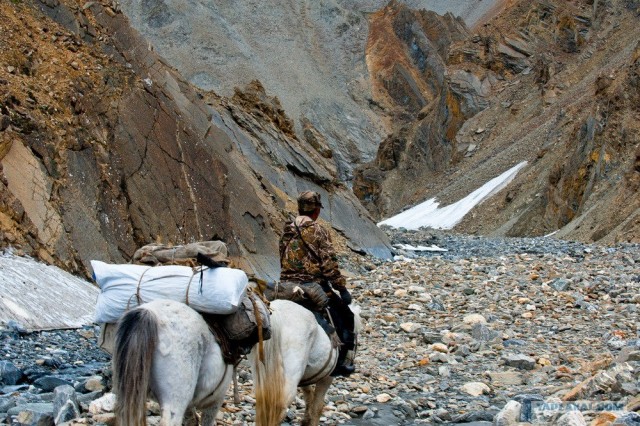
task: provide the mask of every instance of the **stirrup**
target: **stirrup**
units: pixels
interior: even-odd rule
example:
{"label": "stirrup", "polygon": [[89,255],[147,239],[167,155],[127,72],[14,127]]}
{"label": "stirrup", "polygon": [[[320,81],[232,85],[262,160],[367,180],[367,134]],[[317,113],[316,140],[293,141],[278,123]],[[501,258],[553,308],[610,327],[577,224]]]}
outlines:
{"label": "stirrup", "polygon": [[337,365],[334,369],[330,375],[333,377],[337,376],[341,376],[348,377],[353,373],[356,371],[356,367],[351,363],[349,361],[345,359],[342,364]]}
{"label": "stirrup", "polygon": [[330,375],[334,377],[339,376],[349,377],[353,373],[357,370],[354,364],[354,359],[355,353],[351,349],[344,354],[344,358],[340,359],[338,364]]}

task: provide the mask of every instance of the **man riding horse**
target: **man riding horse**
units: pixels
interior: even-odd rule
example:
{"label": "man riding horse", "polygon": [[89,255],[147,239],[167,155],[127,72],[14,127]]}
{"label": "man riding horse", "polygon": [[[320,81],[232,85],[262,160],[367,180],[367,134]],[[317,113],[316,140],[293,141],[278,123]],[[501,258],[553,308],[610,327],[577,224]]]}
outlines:
{"label": "man riding horse", "polygon": [[346,280],[339,270],[336,256],[329,232],[316,221],[320,214],[322,206],[320,194],[312,191],[303,191],[297,199],[299,215],[292,222],[287,224],[280,242],[281,280],[302,283],[318,283],[326,293],[329,299],[328,308],[339,338],[342,344],[340,348],[338,363],[332,375],[339,375],[348,376],[355,371],[352,356],[355,345],[354,316],[348,306],[351,302],[352,298],[346,287]]}

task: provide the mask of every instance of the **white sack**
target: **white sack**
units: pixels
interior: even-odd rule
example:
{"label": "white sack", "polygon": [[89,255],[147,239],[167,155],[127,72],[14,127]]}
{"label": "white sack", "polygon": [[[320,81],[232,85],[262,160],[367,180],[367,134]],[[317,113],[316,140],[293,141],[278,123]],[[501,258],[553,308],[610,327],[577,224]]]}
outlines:
{"label": "white sack", "polygon": [[218,314],[229,314],[235,312],[245,294],[248,278],[242,270],[222,267],[211,269],[205,268],[202,272],[202,287],[200,281],[201,273],[186,266],[150,266],[127,264],[109,264],[95,260],[91,262],[95,279],[101,289],[97,302],[95,317],[95,323],[115,322],[129,309],[139,305],[136,294],[139,288],[140,304],[159,299],[170,299],[187,304],[187,287],[188,289],[188,305],[199,312]]}

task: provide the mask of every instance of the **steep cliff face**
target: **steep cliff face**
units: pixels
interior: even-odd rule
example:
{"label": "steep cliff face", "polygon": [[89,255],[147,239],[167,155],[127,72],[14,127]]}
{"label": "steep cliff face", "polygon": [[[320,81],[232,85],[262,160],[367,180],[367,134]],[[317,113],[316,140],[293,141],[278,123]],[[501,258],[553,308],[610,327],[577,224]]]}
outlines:
{"label": "steep cliff face", "polygon": [[593,240],[638,240],[640,228],[640,171],[638,167],[640,128],[637,123],[640,103],[640,41],[627,60],[619,66],[597,76],[591,88],[596,107],[574,133],[564,148],[568,156],[554,164],[549,175],[544,216],[554,228],[561,229],[563,234],[580,233]]}
{"label": "steep cliff face", "polygon": [[389,127],[393,133],[381,143],[374,161],[355,170],[354,191],[372,213],[379,217],[413,202],[416,196],[423,196],[419,188],[401,182],[425,180],[433,171],[440,171],[456,161],[457,150],[455,135],[467,118],[486,106],[482,98],[490,84],[488,76],[482,81],[472,74],[464,71],[456,72],[448,78],[446,62],[452,45],[470,37],[464,21],[449,14],[441,16],[433,12],[411,10],[395,0],[371,17],[367,59],[376,101],[389,113]]}
{"label": "steep cliff face", "polygon": [[371,159],[384,132],[373,113],[359,106],[371,98],[366,85],[362,46],[366,38],[366,20],[364,15],[339,1],[329,0],[301,2],[278,1],[267,4],[252,1],[220,2],[186,2],[175,0],[122,1],[123,10],[145,37],[192,83],[205,90],[212,90],[224,96],[232,96],[236,87],[243,87],[255,80],[260,80],[268,94],[277,96],[291,121],[299,138],[303,139],[304,123],[308,122],[324,136],[328,147],[333,153],[331,161],[343,180],[350,180],[351,164]]}
{"label": "steep cliff face", "polygon": [[216,238],[227,241],[232,254],[263,277],[278,278],[277,240],[293,198],[302,188],[322,191],[328,207],[322,217],[334,221],[354,250],[389,255],[387,238],[377,229],[350,191],[335,179],[336,171],[305,141],[298,140],[276,99],[269,98],[258,84],[228,100],[197,91],[152,51],[148,43],[131,28],[115,3],[44,0],[40,2],[0,3],[3,51],[0,72],[0,148],[3,177],[0,194],[2,242],[75,272],[87,272],[90,258],[116,262],[128,261],[138,246],[154,241],[177,243]]}
{"label": "steep cliff face", "polygon": [[[205,90],[212,90],[224,96],[233,96],[234,87],[242,87],[258,79],[269,93],[278,97],[284,109],[291,118],[299,138],[303,139],[305,123],[309,123],[323,135],[328,148],[332,151],[332,161],[341,179],[350,183],[354,165],[372,160],[379,144],[390,131],[379,118],[380,108],[374,103],[365,55],[369,26],[368,16],[385,6],[388,0],[304,0],[300,1],[274,0],[266,4],[249,0],[238,0],[233,2],[164,0],[120,1],[124,12],[135,26],[150,42],[188,81]],[[403,2],[413,9],[432,8],[441,13],[451,10],[472,22],[480,20],[503,0],[472,0],[449,2],[438,0],[409,0]]]}
{"label": "steep cliff face", "polygon": [[440,180],[428,193],[446,202],[465,196],[475,181],[477,186],[520,161],[529,160],[527,168],[496,198],[480,206],[457,227],[460,231],[502,235],[540,235],[555,232],[557,236],[588,241],[638,241],[639,235],[637,183],[638,174],[635,168],[635,159],[638,142],[637,77],[638,3],[622,1],[602,2],[577,1],[569,2],[517,2],[483,31],[455,49],[449,57],[449,66],[480,66],[498,74],[500,82],[493,89],[486,109],[466,121],[455,137],[459,146],[475,146],[473,151],[467,149],[463,158],[444,174],[433,173],[433,179]]}
{"label": "steep cliff face", "polygon": [[[227,240],[233,255],[264,277],[277,277],[277,239],[297,192],[308,188],[322,192],[326,207],[321,218],[332,222],[338,239],[345,238],[353,250],[389,256],[389,245],[353,192],[376,219],[390,215],[409,205],[433,196],[445,203],[455,201],[522,160],[529,163],[507,189],[473,211],[456,229],[465,232],[501,235],[540,235],[554,232],[561,237],[603,241],[637,241],[640,234],[638,87],[638,1],[491,1],[492,6],[507,8],[496,18],[473,30],[458,18],[414,9],[422,2],[316,2],[293,7],[308,26],[278,24],[275,14],[266,26],[278,42],[255,45],[249,58],[264,54],[273,64],[268,79],[246,79],[221,65],[215,72],[241,78],[224,81],[226,96],[194,88],[131,26],[115,1],[83,2],[76,0],[33,0],[0,3],[0,162],[0,243],[76,272],[87,272],[90,258],[124,263],[138,246],[154,241],[177,243],[214,238]],[[147,2],[144,11],[156,14],[140,21],[149,26],[158,18],[157,34],[177,35],[184,26],[166,2]],[[278,49],[289,50],[293,66],[282,66],[283,53],[271,52],[286,32],[276,28],[297,28]],[[298,85],[269,85],[283,67],[296,74]],[[208,58],[226,62],[226,44]],[[240,44],[249,29],[239,29],[231,39]],[[310,49],[312,60],[297,61],[297,53]],[[234,16],[243,11],[227,5],[225,11]],[[313,22],[325,22],[308,35]]]}

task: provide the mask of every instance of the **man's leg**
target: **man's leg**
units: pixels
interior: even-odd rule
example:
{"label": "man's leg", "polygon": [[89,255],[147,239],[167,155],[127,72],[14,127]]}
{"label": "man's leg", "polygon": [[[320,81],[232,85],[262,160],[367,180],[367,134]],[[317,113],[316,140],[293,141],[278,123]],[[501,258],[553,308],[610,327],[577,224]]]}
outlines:
{"label": "man's leg", "polygon": [[347,357],[348,352],[355,349],[354,316],[348,306],[338,296],[330,298],[329,311],[333,320],[342,344],[340,348],[337,366],[332,374],[333,376],[340,375],[348,376],[355,371],[352,357]]}

